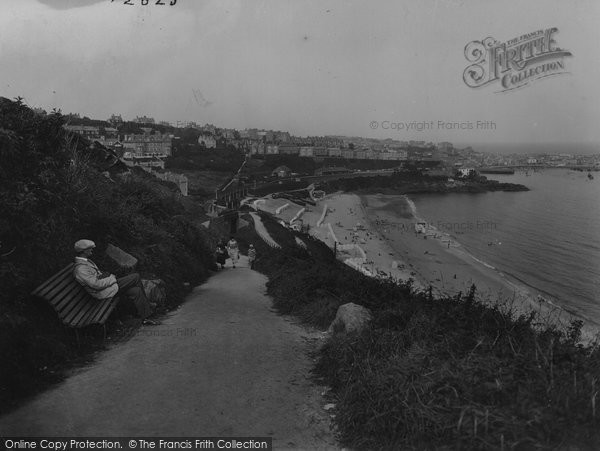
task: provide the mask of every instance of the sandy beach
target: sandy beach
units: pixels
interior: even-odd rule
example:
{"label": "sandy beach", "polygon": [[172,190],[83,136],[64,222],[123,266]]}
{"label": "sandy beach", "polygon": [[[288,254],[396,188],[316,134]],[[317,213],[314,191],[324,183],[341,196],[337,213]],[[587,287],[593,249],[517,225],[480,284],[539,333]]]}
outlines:
{"label": "sandy beach", "polygon": [[[338,258],[368,275],[384,277],[391,277],[400,281],[407,281],[412,278],[416,288],[423,289],[423,285],[414,272],[406,263],[398,252],[391,247],[387,240],[372,227],[367,218],[367,213],[358,195],[337,193],[329,195],[317,202],[317,206],[306,206],[300,218],[302,224],[310,227],[309,233],[324,242],[331,248],[336,248]],[[257,205],[261,210],[269,212],[288,223],[304,208],[284,199],[267,199]]]}
{"label": "sandy beach", "polygon": [[[371,228],[377,231],[396,253],[401,256],[416,275],[422,286],[431,287],[434,293],[441,296],[454,296],[458,293],[467,293],[472,285],[476,285],[476,298],[489,305],[497,304],[508,307],[516,314],[527,314],[533,310],[539,314],[539,318],[565,325],[577,318],[559,307],[545,300],[540,302],[541,293],[527,286],[480,260],[465,250],[455,238],[425,225],[419,225],[412,214],[411,202],[405,196],[375,195],[366,195],[361,197]],[[584,327],[582,335],[589,341],[598,331],[593,328]]]}
{"label": "sandy beach", "polygon": [[[415,229],[416,220],[412,215],[410,203],[404,196],[388,195],[364,195],[333,193],[317,202],[316,206],[302,207],[285,199],[267,199],[257,205],[260,209],[271,213],[288,223],[293,219],[310,226],[310,234],[323,241],[333,249],[335,241],[339,259],[367,275],[385,277],[390,276],[400,281],[412,279],[416,290],[426,290],[431,286],[433,293],[440,296],[454,296],[460,292],[466,294],[475,283],[477,299],[489,304],[499,303],[508,307],[518,314],[525,314],[533,310],[539,313],[540,317],[565,324],[574,319],[569,313],[552,304],[539,301],[539,293],[480,261],[466,251],[456,239],[433,229],[419,226]],[[584,335],[588,340],[596,331],[584,330]]]}

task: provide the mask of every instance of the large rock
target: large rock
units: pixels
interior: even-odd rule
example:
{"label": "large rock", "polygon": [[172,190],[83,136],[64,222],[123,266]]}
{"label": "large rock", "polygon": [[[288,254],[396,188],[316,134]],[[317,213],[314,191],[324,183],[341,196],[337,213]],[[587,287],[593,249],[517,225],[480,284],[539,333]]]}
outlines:
{"label": "large rock", "polygon": [[110,257],[114,261],[123,269],[130,269],[135,267],[138,261],[136,258],[112,244],[108,244],[106,251],[106,255]]}
{"label": "large rock", "polygon": [[335,334],[340,333],[359,332],[365,327],[372,318],[370,310],[362,306],[352,303],[348,303],[340,306],[337,311],[335,319],[331,324],[328,331]]}

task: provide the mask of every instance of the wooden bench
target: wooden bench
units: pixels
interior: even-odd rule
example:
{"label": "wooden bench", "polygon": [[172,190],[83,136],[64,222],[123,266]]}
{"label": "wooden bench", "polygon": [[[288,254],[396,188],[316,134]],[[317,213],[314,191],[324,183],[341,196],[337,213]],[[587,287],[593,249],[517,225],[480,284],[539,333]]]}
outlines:
{"label": "wooden bench", "polygon": [[91,325],[104,325],[108,318],[118,303],[118,296],[102,300],[94,298],[75,280],[73,273],[73,262],[43,283],[33,291],[32,295],[48,301],[55,310],[63,324],[76,330]]}

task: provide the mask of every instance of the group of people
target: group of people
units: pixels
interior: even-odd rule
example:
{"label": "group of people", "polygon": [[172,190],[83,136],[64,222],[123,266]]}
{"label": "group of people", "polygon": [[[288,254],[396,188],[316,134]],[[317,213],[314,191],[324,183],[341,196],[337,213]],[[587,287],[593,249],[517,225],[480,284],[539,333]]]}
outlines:
{"label": "group of people", "polygon": [[[236,264],[239,260],[239,247],[235,238],[231,237],[229,241],[225,245],[224,241],[220,241],[217,245],[215,253],[215,258],[217,263],[220,267],[220,269],[224,269],[227,259],[231,259],[232,267],[236,269]],[[248,250],[249,269],[253,269],[253,265],[256,258],[256,251],[253,245],[251,243]]]}

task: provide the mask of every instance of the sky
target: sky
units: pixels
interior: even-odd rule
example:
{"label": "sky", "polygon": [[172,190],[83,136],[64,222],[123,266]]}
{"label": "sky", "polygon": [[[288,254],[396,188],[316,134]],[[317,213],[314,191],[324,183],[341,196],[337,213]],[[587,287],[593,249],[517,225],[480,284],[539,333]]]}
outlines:
{"label": "sky", "polygon": [[[191,121],[235,129],[254,128],[288,131],[298,136],[339,135],[469,144],[474,143],[600,143],[600,62],[598,47],[600,43],[600,2],[584,0],[573,2],[550,0],[499,1],[495,0],[364,0],[178,0],[174,6],[130,0],[133,6],[125,5],[125,0],[4,0],[0,1],[0,96],[11,98],[22,96],[31,107],[55,108],[102,120],[119,113],[126,120],[145,115],[164,122]],[[502,93],[499,82],[474,89],[466,85],[462,75],[469,63],[465,57],[466,44],[492,36],[501,43],[534,31],[556,27],[555,43],[573,55],[563,59],[567,73],[541,79],[521,88]],[[472,124],[472,128],[449,127],[439,122]],[[429,123],[429,129],[416,130],[417,123]],[[490,126],[477,128],[477,120]]]}

